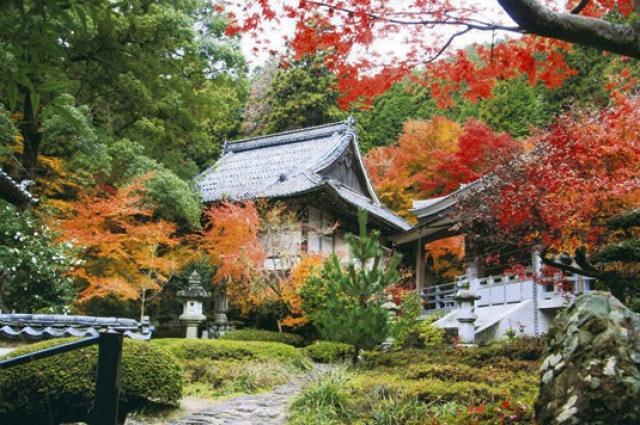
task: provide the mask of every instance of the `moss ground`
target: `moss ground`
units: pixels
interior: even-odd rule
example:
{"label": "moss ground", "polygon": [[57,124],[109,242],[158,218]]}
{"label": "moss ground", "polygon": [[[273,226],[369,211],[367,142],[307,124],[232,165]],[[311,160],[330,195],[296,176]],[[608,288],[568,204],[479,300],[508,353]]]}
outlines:
{"label": "moss ground", "polygon": [[437,348],[426,350],[405,350],[388,353],[372,353],[365,356],[365,360],[355,367],[346,367],[311,384],[295,401],[292,407],[291,425],[386,424],[392,425],[453,424],[521,424],[533,422],[532,406],[537,394],[539,349],[531,346],[538,342],[528,342],[515,347],[513,343],[497,344],[485,348],[458,350],[450,348]]}

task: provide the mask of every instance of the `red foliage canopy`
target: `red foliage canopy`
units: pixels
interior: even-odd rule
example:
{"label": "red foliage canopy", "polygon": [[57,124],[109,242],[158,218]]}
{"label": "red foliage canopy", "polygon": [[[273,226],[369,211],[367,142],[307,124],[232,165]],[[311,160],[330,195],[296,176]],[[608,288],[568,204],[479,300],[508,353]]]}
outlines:
{"label": "red foliage canopy", "polygon": [[624,99],[617,104],[603,111],[593,112],[576,111],[562,115],[549,130],[537,136],[533,151],[494,171],[485,191],[468,199],[464,214],[469,222],[489,222],[487,227],[498,231],[494,235],[510,242],[542,243],[546,248],[569,252],[580,246],[589,247],[597,244],[605,229],[605,220],[615,214],[638,205],[640,198],[640,99]]}
{"label": "red foliage canopy", "polygon": [[[229,12],[231,23],[227,29],[228,34],[243,32],[255,38],[255,51],[271,48],[270,25],[281,27],[295,27],[293,34],[285,34],[285,40],[297,58],[322,51],[327,65],[338,76],[342,107],[356,100],[368,99],[385,91],[395,82],[407,76],[428,87],[441,106],[451,104],[453,91],[462,92],[466,98],[473,100],[490,96],[497,80],[514,78],[526,73],[531,83],[542,82],[551,87],[556,87],[575,72],[565,63],[562,52],[570,48],[570,44],[557,38],[546,38],[521,34],[535,32],[513,25],[500,6],[486,1],[419,0],[397,1],[369,0],[300,0],[295,8],[285,0],[248,0],[239,5],[232,1],[227,1],[227,11],[242,10],[240,14]],[[633,10],[633,0],[595,0],[576,8],[579,0],[569,0],[566,5],[566,16],[573,14],[596,18],[600,18],[614,10],[627,17]],[[474,49],[450,51],[456,39],[473,31],[493,34],[491,43],[474,45]],[[519,34],[517,37],[494,42],[496,34]],[[382,52],[382,42],[391,47]],[[447,53],[452,60],[440,60]]]}
{"label": "red foliage canopy", "polygon": [[375,148],[366,156],[365,161],[375,186],[384,202],[399,213],[406,216],[407,211],[411,206],[411,199],[425,199],[447,194],[457,189],[461,184],[468,183],[491,171],[496,165],[509,160],[522,150],[522,144],[504,133],[496,134],[485,124],[470,118],[463,126],[446,118],[435,117],[428,121],[409,121],[405,123],[404,130],[397,144],[392,146]]}

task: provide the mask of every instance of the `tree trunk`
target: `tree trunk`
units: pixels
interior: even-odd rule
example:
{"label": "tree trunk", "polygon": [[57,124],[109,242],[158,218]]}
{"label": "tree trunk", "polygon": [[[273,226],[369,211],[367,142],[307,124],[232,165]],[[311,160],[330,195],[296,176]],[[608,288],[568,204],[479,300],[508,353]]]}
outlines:
{"label": "tree trunk", "polygon": [[[526,31],[538,35],[566,41],[591,47],[601,50],[605,50],[635,58],[640,58],[640,45],[639,38],[640,28],[637,23],[618,23],[599,18],[594,18],[566,12],[558,12],[551,9],[539,0],[498,0],[499,4],[516,23]],[[634,6],[638,6],[637,0]]]}
{"label": "tree trunk", "polygon": [[22,161],[24,178],[34,179],[35,175],[38,155],[42,138],[42,134],[40,130],[39,124],[36,119],[37,111],[34,110],[31,101],[31,92],[27,89],[22,90],[23,102],[23,118],[19,125],[20,131],[23,138],[23,150]]}

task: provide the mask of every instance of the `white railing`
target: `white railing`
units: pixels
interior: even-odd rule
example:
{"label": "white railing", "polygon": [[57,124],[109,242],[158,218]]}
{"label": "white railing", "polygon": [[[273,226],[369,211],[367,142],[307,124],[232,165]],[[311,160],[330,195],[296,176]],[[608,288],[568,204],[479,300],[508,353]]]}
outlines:
{"label": "white railing", "polygon": [[428,312],[449,311],[456,307],[453,297],[459,288],[458,283],[465,283],[480,297],[476,303],[476,307],[483,307],[509,304],[536,299],[539,308],[556,308],[566,306],[574,296],[591,291],[594,283],[594,279],[577,275],[567,277],[563,279],[573,283],[571,292],[567,292],[555,285],[541,285],[534,281],[532,270],[528,270],[522,275],[508,275],[492,276],[475,279],[471,282],[464,276],[460,276],[456,281],[427,287],[422,289],[421,293],[424,309]]}

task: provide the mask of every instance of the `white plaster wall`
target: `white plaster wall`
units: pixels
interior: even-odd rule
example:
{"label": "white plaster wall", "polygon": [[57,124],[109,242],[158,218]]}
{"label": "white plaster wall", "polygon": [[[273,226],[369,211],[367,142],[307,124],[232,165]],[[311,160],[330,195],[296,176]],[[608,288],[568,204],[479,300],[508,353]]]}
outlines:
{"label": "white plaster wall", "polygon": [[261,240],[267,249],[269,258],[265,261],[264,267],[269,270],[278,270],[292,267],[304,253],[301,248],[303,244],[305,231],[307,235],[307,254],[320,254],[327,256],[335,252],[342,261],[348,261],[350,254],[348,245],[344,239],[344,233],[336,227],[336,219],[333,215],[315,208],[309,208],[307,222],[303,223],[300,219],[296,219],[286,227],[269,232],[269,235],[262,235]]}

